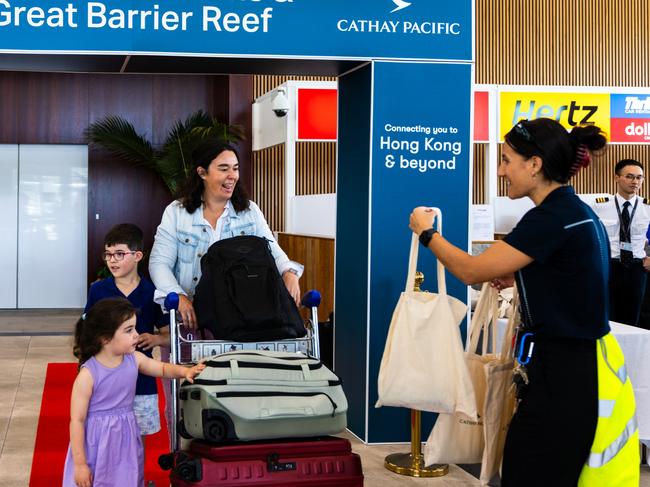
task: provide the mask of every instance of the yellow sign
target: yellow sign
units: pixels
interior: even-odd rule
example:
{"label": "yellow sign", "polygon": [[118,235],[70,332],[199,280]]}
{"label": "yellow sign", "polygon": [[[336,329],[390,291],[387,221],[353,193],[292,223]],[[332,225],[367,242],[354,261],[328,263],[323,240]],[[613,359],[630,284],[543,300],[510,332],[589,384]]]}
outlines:
{"label": "yellow sign", "polygon": [[565,127],[570,130],[574,125],[586,124],[595,124],[605,131],[609,132],[610,122],[610,95],[606,93],[566,93],[544,92],[500,92],[500,141],[504,140],[504,135],[519,121],[523,119],[550,118],[557,120]]}

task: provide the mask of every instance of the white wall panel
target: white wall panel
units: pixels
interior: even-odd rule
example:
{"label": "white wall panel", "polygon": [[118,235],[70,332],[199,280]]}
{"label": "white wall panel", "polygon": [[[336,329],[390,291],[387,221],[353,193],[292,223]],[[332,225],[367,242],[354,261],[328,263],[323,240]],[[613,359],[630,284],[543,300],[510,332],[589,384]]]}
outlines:
{"label": "white wall panel", "polygon": [[0,145],[0,270],[0,308],[16,308],[17,302],[16,286],[17,282],[17,217],[18,185],[18,145]]}
{"label": "white wall panel", "polygon": [[79,308],[85,306],[86,294],[87,242],[87,205],[88,155],[87,146],[57,145],[20,145],[19,150],[18,271],[18,308]]}
{"label": "white wall panel", "polygon": [[336,230],[336,194],[321,194],[317,195],[304,195],[292,197],[291,227],[293,234],[331,238],[335,238]]}

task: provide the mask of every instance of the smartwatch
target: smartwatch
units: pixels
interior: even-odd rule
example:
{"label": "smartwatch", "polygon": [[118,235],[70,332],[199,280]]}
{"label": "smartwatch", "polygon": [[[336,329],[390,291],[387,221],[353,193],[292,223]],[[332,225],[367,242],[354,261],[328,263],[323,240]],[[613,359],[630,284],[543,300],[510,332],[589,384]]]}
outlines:
{"label": "smartwatch", "polygon": [[421,232],[419,236],[419,240],[420,242],[423,246],[428,248],[430,242],[434,233],[439,233],[434,228],[430,228]]}

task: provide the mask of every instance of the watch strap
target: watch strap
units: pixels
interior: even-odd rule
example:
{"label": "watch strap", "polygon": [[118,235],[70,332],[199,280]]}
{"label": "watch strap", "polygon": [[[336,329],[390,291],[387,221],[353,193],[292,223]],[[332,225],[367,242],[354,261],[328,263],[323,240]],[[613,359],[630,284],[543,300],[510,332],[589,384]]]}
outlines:
{"label": "watch strap", "polygon": [[430,229],[425,230],[420,233],[419,238],[420,243],[425,247],[428,247],[434,233],[439,233],[434,228],[430,228]]}

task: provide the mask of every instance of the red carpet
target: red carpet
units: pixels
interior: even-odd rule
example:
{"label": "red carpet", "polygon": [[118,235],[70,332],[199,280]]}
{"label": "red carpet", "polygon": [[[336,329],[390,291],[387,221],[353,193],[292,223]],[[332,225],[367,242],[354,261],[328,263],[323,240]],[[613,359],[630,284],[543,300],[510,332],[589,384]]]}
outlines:
{"label": "red carpet", "polygon": [[[53,487],[61,485],[63,474],[63,468],[69,442],[69,417],[70,395],[77,371],[77,364],[71,363],[49,363],[47,370],[39,419],[29,487]],[[146,437],[146,446],[145,485],[150,479],[155,482],[156,487],[169,486],[168,472],[161,471],[157,463],[158,455],[169,452],[167,427],[164,419],[164,397],[160,380],[158,380],[159,404],[162,429],[159,433]]]}

